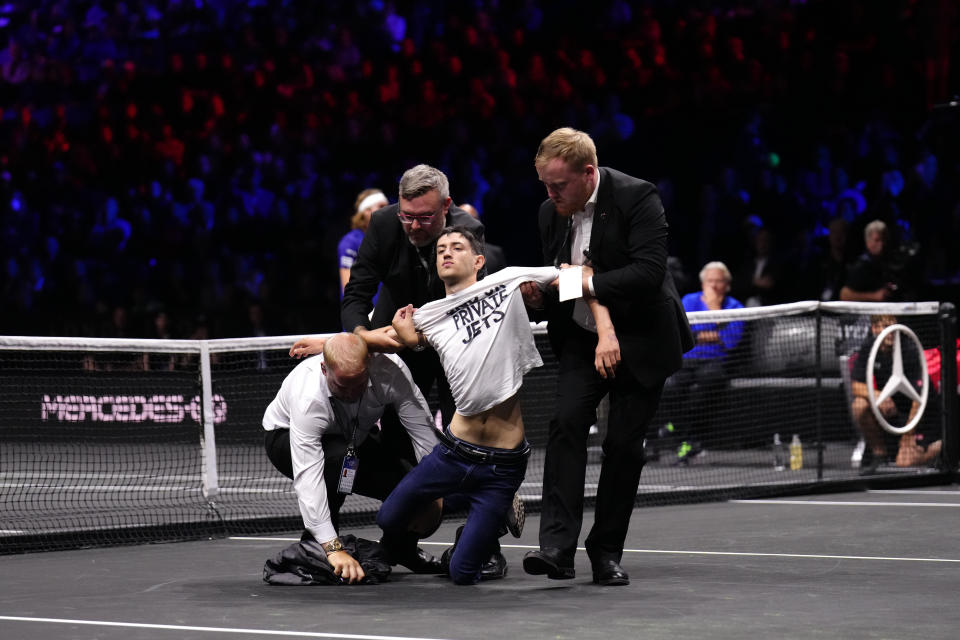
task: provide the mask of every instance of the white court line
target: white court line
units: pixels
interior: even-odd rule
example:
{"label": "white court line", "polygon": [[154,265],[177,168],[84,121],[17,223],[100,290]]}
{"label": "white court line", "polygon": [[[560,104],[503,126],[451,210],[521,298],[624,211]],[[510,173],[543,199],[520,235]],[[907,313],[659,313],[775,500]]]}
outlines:
{"label": "white court line", "polygon": [[200,631],[222,633],[270,635],[300,637],[327,638],[336,638],[352,640],[442,640],[436,639],[413,637],[331,633],[315,632],[284,631],[261,629],[230,628],[136,623],[105,621],[7,616],[0,615],[0,620],[20,622],[37,622],[114,627],[157,629],[176,631]]}
{"label": "white court line", "polygon": [[869,560],[923,562],[944,563],[960,563],[960,559],[900,557],[864,556],[813,554],[741,552],[702,551],[682,550],[643,550],[625,549],[624,553],[666,554],[689,555],[724,556],[770,557],[783,558],[801,558],[847,560]]}
{"label": "white court line", "polygon": [[[540,487],[544,486],[542,482],[528,481],[524,481],[521,486],[524,487]],[[598,488],[599,485],[596,483],[585,483],[584,486],[586,488]]]}
{"label": "white court line", "polygon": [[936,490],[938,489],[928,490],[898,489],[894,490],[890,489],[886,490],[868,489],[867,493],[886,494],[900,494],[923,495],[960,495],[960,490]]}
{"label": "white court line", "polygon": [[[795,558],[850,560],[900,561],[917,562],[948,563],[960,563],[960,559],[901,557],[867,556],[812,554],[778,553],[714,551],[677,550],[636,549],[624,549],[624,553],[675,555],[726,556],[754,557]],[[247,537],[231,536],[229,540],[260,541],[280,541],[295,542],[300,538],[258,537]],[[538,545],[502,544],[501,548],[528,550],[540,549]],[[435,542],[420,540],[419,545],[450,546],[453,542]],[[586,551],[585,547],[578,547],[578,551]]]}
{"label": "white court line", "polygon": [[[960,563],[960,559],[923,558],[863,556],[828,555],[820,554],[768,553],[754,552],[706,551],[686,550],[624,549],[624,553],[651,554],[682,555],[727,556],[763,557],[788,558],[838,559],[861,560],[910,561],[917,562]],[[504,548],[537,549],[540,547],[533,545],[511,545],[503,544]],[[578,551],[586,551],[585,547],[578,547]]]}
{"label": "white court line", "polygon": [[873,502],[839,501],[795,500],[759,499],[751,499],[749,500],[729,500],[730,503],[745,504],[765,504],[798,505],[839,506],[874,507],[894,506],[901,507],[937,507],[960,508],[960,503],[936,503],[914,502]]}
{"label": "white court line", "polygon": [[[202,491],[201,487],[191,486],[160,486],[140,485],[136,486],[124,485],[73,485],[65,486],[54,484],[20,483],[0,483],[0,488],[35,489],[47,489],[61,491],[94,492],[128,492],[142,493],[151,492],[175,492],[198,493]],[[221,487],[219,491],[222,494],[286,494],[295,495],[294,490],[281,488],[276,489],[230,488]]]}
{"label": "white court line", "polygon": [[199,493],[202,488],[191,486],[154,486],[106,485],[67,485],[28,483],[13,484],[9,483],[0,483],[0,488],[47,489],[62,491],[107,492],[187,492]]}
{"label": "white court line", "polygon": [[[638,493],[657,491],[690,490],[709,489],[729,487],[734,485],[711,485],[707,486],[687,485],[648,484],[641,484],[638,489]],[[528,488],[543,487],[543,482],[525,482],[521,484],[521,489]],[[598,489],[599,485],[596,483],[584,483],[584,489]],[[539,494],[530,495],[534,498],[540,498]]]}
{"label": "white court line", "polygon": [[[119,480],[161,480],[167,482],[181,481],[186,482],[196,482],[200,477],[200,473],[190,475],[178,474],[167,475],[118,473],[76,472],[68,473],[0,472],[0,478],[7,479],[42,480],[56,480],[60,481],[68,479],[77,480],[85,479],[96,480],[110,479]],[[284,477],[276,478],[272,477],[241,475],[220,475],[219,477],[224,480],[243,482],[274,483],[292,483],[289,479]]]}

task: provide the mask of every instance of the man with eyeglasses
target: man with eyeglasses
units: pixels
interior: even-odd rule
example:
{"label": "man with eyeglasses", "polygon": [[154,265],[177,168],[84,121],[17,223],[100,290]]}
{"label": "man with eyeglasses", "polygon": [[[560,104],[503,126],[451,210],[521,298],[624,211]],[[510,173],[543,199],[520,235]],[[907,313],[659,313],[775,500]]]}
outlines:
{"label": "man with eyeglasses", "polygon": [[[411,371],[415,382],[425,397],[429,398],[431,389],[436,384],[444,423],[448,423],[454,412],[453,400],[438,357],[432,350],[413,351],[404,349],[392,334],[391,322],[397,309],[408,304],[418,306],[445,297],[444,285],[437,275],[435,255],[437,239],[445,226],[463,225],[482,238],[484,225],[452,203],[448,180],[443,172],[422,163],[406,171],[399,182],[399,203],[375,211],[361,246],[342,300],[341,318],[344,329],[360,335],[374,351],[399,352]],[[374,307],[373,298],[382,282],[382,293]]]}
{"label": "man with eyeglasses", "polygon": [[[360,335],[374,352],[398,353],[408,367],[419,390],[427,399],[435,384],[443,423],[449,424],[455,412],[453,397],[438,356],[431,348],[404,349],[391,325],[397,309],[410,305],[417,307],[445,297],[445,288],[437,273],[436,260],[436,241],[446,226],[464,227],[482,242],[484,230],[482,223],[452,203],[448,179],[442,171],[428,165],[420,164],[406,171],[399,181],[399,202],[380,209],[372,214],[369,226],[362,242],[341,302],[341,319],[344,330]],[[415,464],[416,458],[408,436],[400,425],[393,411],[388,409],[381,420],[383,442]],[[307,337],[297,341],[290,350],[290,356],[301,357],[321,352],[323,346],[323,338]],[[483,568],[483,579],[501,578],[506,572],[506,562],[498,549]],[[505,527],[517,538],[522,530],[522,503],[516,498]],[[380,292],[375,305],[373,299],[381,282]]]}
{"label": "man with eyeglasses", "polygon": [[[382,208],[372,214],[368,229],[360,246],[341,303],[341,319],[344,330],[361,335],[374,352],[398,352],[408,366],[418,387],[427,399],[436,382],[443,421],[447,424],[454,414],[453,400],[438,357],[432,350],[403,350],[390,325],[397,309],[411,303],[416,307],[445,296],[444,286],[438,277],[435,262],[436,241],[445,226],[463,226],[482,239],[483,224],[452,203],[448,180],[443,172],[422,163],[406,171],[399,182],[399,202]],[[308,338],[297,341],[290,350],[290,356],[301,357],[317,353],[323,348],[322,338]],[[381,282],[383,287],[375,305],[373,301]]]}

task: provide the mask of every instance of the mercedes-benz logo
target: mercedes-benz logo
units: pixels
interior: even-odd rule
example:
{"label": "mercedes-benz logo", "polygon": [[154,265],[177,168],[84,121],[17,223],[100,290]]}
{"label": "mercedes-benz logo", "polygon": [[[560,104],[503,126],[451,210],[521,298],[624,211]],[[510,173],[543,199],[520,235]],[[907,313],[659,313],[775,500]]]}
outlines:
{"label": "mercedes-benz logo", "polygon": [[[929,392],[929,375],[922,345],[914,332],[909,328],[901,324],[893,324],[883,329],[873,343],[867,363],[866,380],[869,402],[874,415],[881,426],[891,434],[900,435],[908,432],[915,427],[922,417],[927,404]],[[890,424],[879,409],[879,404],[897,393],[902,393],[919,404],[917,412],[912,419],[903,426],[897,427]],[[874,367],[877,354],[886,337],[893,332],[895,341],[892,346],[892,370],[889,378],[878,396],[875,390]],[[913,383],[904,374],[901,340],[901,333],[907,336],[914,342],[922,373],[921,389],[919,393]]]}

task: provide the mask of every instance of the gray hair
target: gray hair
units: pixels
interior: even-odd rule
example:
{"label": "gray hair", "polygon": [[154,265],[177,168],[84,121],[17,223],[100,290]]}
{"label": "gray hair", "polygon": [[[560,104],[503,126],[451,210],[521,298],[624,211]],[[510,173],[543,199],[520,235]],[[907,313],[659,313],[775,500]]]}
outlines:
{"label": "gray hair", "polygon": [[711,261],[704,266],[699,273],[699,278],[701,283],[704,281],[705,275],[708,270],[718,270],[722,272],[725,279],[728,284],[732,281],[732,276],[727,266],[722,261]]}
{"label": "gray hair", "polygon": [[422,196],[432,190],[436,190],[440,197],[441,201],[445,201],[449,196],[449,181],[443,172],[426,164],[421,164],[407,170],[402,176],[399,185],[399,197],[408,200]]}
{"label": "gray hair", "polygon": [[877,219],[867,224],[864,230],[864,240],[867,241],[872,234],[879,233],[885,236],[887,228],[886,223],[881,220]]}

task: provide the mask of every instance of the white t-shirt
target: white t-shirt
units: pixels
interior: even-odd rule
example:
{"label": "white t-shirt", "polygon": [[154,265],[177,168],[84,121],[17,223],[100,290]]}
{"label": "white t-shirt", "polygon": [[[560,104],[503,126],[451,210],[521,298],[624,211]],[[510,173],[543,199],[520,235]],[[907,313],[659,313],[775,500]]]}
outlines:
{"label": "white t-shirt", "polygon": [[[342,432],[349,441],[356,420],[355,445],[361,444],[375,427],[387,405],[394,405],[401,422],[411,437],[418,461],[438,443],[434,424],[428,405],[412,379],[409,370],[399,357],[393,354],[373,353],[370,357],[368,366],[369,378],[367,388],[359,402],[345,403],[331,397],[321,366],[323,355],[312,357],[302,362],[285,378],[277,395],[267,408],[262,421],[265,430],[290,428],[290,443],[294,485],[305,526],[318,541],[325,542],[337,536],[331,520],[324,476],[324,456],[320,438],[327,432]],[[365,463],[361,456],[360,469]]]}
{"label": "white t-shirt", "polygon": [[518,391],[525,373],[543,364],[535,343],[519,288],[522,282],[534,281],[544,286],[559,277],[559,270],[552,267],[507,267],[461,291],[425,305],[414,313],[414,324],[439,355],[459,414],[466,416],[475,415],[505,401]]}

